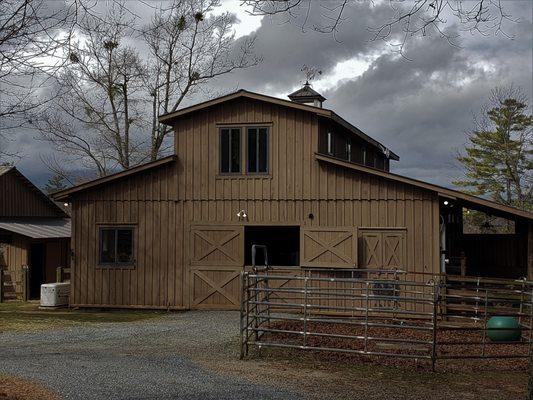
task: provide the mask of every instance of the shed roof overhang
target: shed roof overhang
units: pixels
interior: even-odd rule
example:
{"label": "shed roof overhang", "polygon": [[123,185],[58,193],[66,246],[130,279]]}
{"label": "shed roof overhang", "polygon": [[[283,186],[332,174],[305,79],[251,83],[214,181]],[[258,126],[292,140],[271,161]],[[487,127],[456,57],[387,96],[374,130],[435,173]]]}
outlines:
{"label": "shed roof overhang", "polygon": [[434,192],[441,198],[453,200],[469,208],[476,209],[494,215],[512,219],[519,218],[529,220],[533,220],[533,213],[497,203],[492,201],[447,188],[389,172],[345,161],[326,155],[319,153],[315,153],[315,159],[321,162],[359,172],[365,173],[403,183]]}
{"label": "shed roof overhang", "polygon": [[[367,135],[355,126],[348,122],[331,110],[310,105],[298,103],[291,101],[261,94],[241,89],[239,91],[197,104],[166,114],[159,116],[159,122],[172,126],[172,121],[184,115],[197,111],[238,98],[247,98],[255,100],[263,101],[283,106],[301,110],[313,113],[321,117],[329,119],[342,126],[356,136],[382,150],[386,147],[374,139]],[[400,156],[389,150],[389,158],[398,161]]]}
{"label": "shed roof overhang", "polygon": [[87,182],[75,186],[53,193],[52,196],[55,200],[60,201],[68,200],[71,195],[84,190],[96,187],[98,186],[112,181],[130,176],[140,172],[156,168],[174,162],[177,158],[174,154],[157,160],[155,161],[139,165],[126,170]]}
{"label": "shed roof overhang", "polygon": [[70,218],[18,218],[16,219],[0,219],[0,229],[28,237],[32,239],[43,239],[66,238],[70,238],[71,234],[71,222]]}

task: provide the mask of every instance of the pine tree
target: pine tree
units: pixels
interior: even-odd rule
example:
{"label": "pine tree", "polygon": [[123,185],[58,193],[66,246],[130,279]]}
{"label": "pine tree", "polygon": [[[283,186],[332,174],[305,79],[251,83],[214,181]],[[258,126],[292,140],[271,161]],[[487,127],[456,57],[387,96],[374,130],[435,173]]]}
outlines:
{"label": "pine tree", "polygon": [[528,210],[533,209],[533,184],[532,173],[533,161],[531,157],[533,152],[532,131],[533,120],[532,115],[528,113],[529,108],[526,97],[521,94],[520,90],[512,87],[504,89],[494,89],[491,95],[491,103],[483,114],[481,120],[475,119],[475,128],[467,134],[468,142],[465,148],[465,153],[457,156],[457,160],[464,166],[466,179],[453,182],[454,185],[461,186],[467,189],[470,193],[489,197],[496,202]]}
{"label": "pine tree", "polygon": [[44,189],[47,194],[51,194],[60,190],[66,189],[68,187],[65,183],[65,178],[59,174],[55,174],[49,179],[45,185]]}

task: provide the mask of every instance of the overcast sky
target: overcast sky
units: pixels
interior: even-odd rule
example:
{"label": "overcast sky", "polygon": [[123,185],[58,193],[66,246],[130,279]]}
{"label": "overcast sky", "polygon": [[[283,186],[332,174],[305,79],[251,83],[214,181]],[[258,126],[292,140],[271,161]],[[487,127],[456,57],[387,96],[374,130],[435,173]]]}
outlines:
{"label": "overcast sky", "polygon": [[[491,88],[512,83],[523,88],[530,99],[533,95],[532,61],[533,57],[532,4],[530,0],[503,2],[513,15],[521,18],[519,23],[506,25],[506,30],[512,39],[499,35],[482,36],[463,33],[458,47],[450,46],[447,41],[435,35],[410,42],[405,53],[406,58],[398,56],[390,45],[382,41],[372,41],[367,27],[375,26],[391,14],[387,4],[363,2],[349,7],[337,38],[308,29],[304,33],[296,24],[287,24],[275,19],[249,16],[240,4],[240,0],[228,0],[223,3],[220,12],[227,10],[235,13],[237,18],[236,34],[240,41],[247,35],[257,36],[255,52],[263,57],[263,62],[256,67],[225,76],[212,84],[215,90],[222,92],[240,88],[285,98],[287,94],[301,85],[305,79],[300,70],[303,64],[320,68],[324,72],[312,86],[327,98],[324,107],[330,108],[399,155],[401,159],[390,166],[397,173],[447,186],[461,174],[453,157],[464,145],[465,139],[464,131],[472,126],[472,112],[477,112],[486,100]],[[48,175],[38,155],[49,151],[29,133],[18,142],[24,144],[24,158],[16,164],[33,181],[42,186]],[[145,15],[142,4],[130,0],[128,5],[141,15]],[[452,33],[457,32],[457,27],[451,25],[446,28]],[[194,102],[202,99],[189,99]]]}

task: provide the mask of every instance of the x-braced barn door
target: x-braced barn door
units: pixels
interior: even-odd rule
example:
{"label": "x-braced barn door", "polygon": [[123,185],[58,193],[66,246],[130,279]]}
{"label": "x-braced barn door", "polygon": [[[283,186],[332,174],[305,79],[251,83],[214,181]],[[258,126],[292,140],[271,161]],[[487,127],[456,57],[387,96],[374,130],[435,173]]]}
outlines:
{"label": "x-braced barn door", "polygon": [[360,250],[360,267],[364,269],[406,269],[406,229],[376,228],[364,228],[359,230]]}
{"label": "x-braced barn door", "polygon": [[238,309],[240,302],[239,276],[244,264],[243,256],[244,238],[242,226],[192,226],[190,232],[190,257],[189,280],[191,308],[196,309]]}
{"label": "x-braced barn door", "polygon": [[354,268],[357,260],[357,254],[355,232],[353,227],[349,228],[301,228],[301,265],[313,267],[349,267]]}

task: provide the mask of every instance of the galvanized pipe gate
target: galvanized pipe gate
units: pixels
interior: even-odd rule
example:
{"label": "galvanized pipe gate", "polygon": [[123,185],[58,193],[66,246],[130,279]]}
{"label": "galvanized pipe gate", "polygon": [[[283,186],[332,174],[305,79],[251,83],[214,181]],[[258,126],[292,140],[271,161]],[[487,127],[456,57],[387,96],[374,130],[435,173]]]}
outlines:
{"label": "galvanized pipe gate", "polygon": [[[533,311],[533,283],[525,280],[502,280],[408,273],[396,270],[273,269],[266,268],[241,273],[241,357],[247,356],[251,348],[275,347],[350,353],[372,356],[407,358],[430,361],[433,370],[438,359],[528,358],[531,351]],[[491,341],[487,335],[500,331],[510,333],[509,328],[487,327],[491,316],[509,317],[519,322],[511,332],[519,332],[519,338],[506,341]]]}

